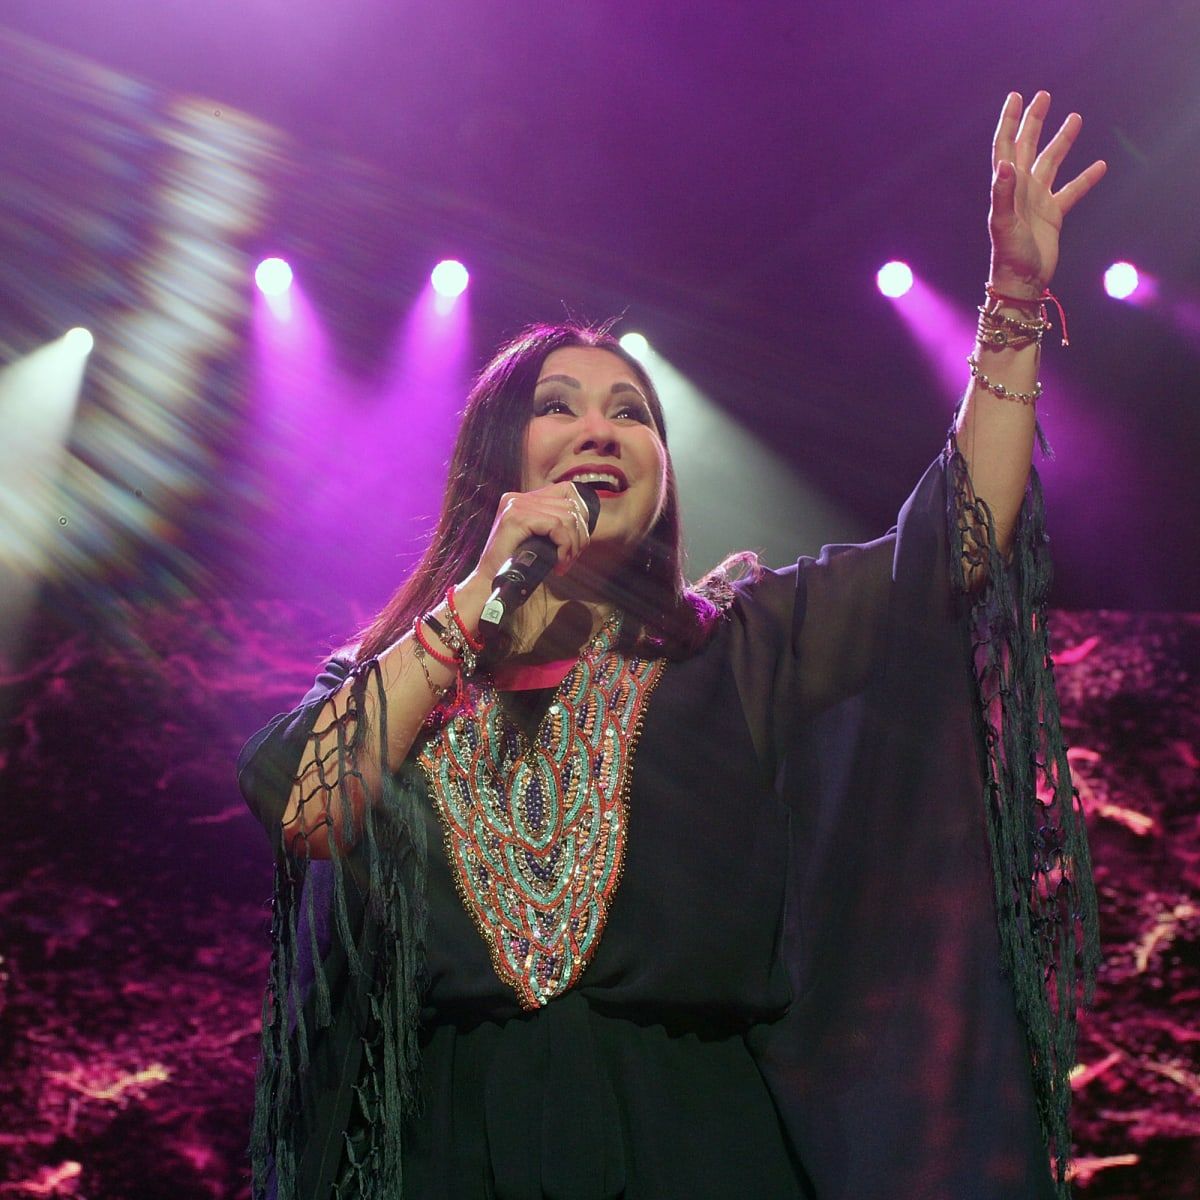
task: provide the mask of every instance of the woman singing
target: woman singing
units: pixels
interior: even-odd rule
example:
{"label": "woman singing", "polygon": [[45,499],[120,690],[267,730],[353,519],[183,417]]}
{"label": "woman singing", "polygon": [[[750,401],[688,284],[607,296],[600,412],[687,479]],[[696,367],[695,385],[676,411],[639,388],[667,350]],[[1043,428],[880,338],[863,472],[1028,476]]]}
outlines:
{"label": "woman singing", "polygon": [[[241,788],[276,848],[274,943],[252,1147],[255,1196],[376,1200],[764,1198],[990,1200],[1064,1196],[1077,974],[1095,966],[1095,914],[1085,836],[1066,767],[1046,649],[1040,492],[1031,468],[1039,357],[1062,217],[1105,171],[1097,162],[1056,192],[1055,175],[1081,124],[1074,113],[1038,153],[1049,97],[1007,97],[992,150],[991,269],[966,391],[948,442],[883,538],[769,571],[741,554],[694,586],[685,582],[678,505],[662,407],[647,372],[604,329],[538,325],[502,348],[476,381],[457,437],[439,523],[421,563],[354,646],[332,658],[301,705],[253,737],[238,764]],[[549,539],[552,568],[521,607],[489,608],[496,578],[532,538]]]}

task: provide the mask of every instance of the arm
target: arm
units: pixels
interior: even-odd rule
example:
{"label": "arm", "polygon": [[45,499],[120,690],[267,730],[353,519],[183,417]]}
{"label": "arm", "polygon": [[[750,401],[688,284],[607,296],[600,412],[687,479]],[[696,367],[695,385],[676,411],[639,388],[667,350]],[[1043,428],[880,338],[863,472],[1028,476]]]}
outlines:
{"label": "arm", "polygon": [[[375,803],[382,792],[382,773],[399,769],[428,715],[445,691],[454,685],[458,669],[444,664],[420,649],[410,630],[374,660],[378,671],[359,681],[353,674],[332,692],[318,713],[304,749],[281,820],[285,845],[291,852],[316,858],[328,858],[330,829],[338,830],[340,848],[344,850],[357,839],[367,802]],[[474,635],[486,595],[481,578],[473,576],[456,590],[456,606]],[[429,630],[427,639],[438,653],[450,657],[450,650]],[[348,742],[356,747],[348,772],[341,753]],[[433,614],[446,626],[452,619],[444,602]],[[335,795],[350,809],[348,814],[332,810]]]}
{"label": "arm", "polygon": [[[458,669],[421,650],[411,629],[371,662],[358,664],[353,673],[331,692],[318,713],[300,759],[282,818],[284,847],[302,857],[329,858],[331,830],[341,851],[358,841],[367,805],[377,804],[383,794],[383,773],[394,773],[404,761],[434,705],[457,681]],[[474,637],[496,573],[522,542],[534,534],[550,537],[559,550],[555,573],[563,574],[573,564],[588,542],[586,509],[576,489],[567,482],[524,493],[505,493],[478,566],[455,589],[455,606],[467,631]],[[427,625],[423,630],[426,643],[441,658],[453,658],[453,650]],[[432,614],[447,629],[454,623],[445,602]],[[522,612],[522,633],[533,619],[528,606]]]}
{"label": "arm", "polygon": [[[1050,102],[1047,92],[1038,92],[1022,115],[1022,99],[1012,92],[1005,101],[993,143],[990,230],[992,248],[990,282],[997,293],[1029,300],[1027,305],[1003,304],[1001,314],[1028,322],[1037,312],[1038,300],[1049,286],[1057,264],[1060,233],[1064,216],[1103,176],[1107,165],[1097,160],[1057,192],[1052,191],[1058,169],[1081,129],[1082,119],[1073,112],[1039,154],[1038,143]],[[1001,550],[1007,553],[1025,492],[1030,467],[1036,417],[1035,404],[998,396],[974,378],[958,413],[956,437],[968,467],[976,497],[986,502],[992,513]],[[1020,349],[986,347],[977,342],[972,355],[993,385],[1000,384],[1009,392],[1028,395],[1036,389],[1040,348],[1035,342]]]}

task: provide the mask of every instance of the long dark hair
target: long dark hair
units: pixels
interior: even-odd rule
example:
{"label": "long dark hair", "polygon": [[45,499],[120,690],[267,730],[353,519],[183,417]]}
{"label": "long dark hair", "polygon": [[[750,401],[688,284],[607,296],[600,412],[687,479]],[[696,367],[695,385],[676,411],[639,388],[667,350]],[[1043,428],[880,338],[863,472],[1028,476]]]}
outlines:
{"label": "long dark hair", "polygon": [[[666,447],[666,422],[656,389],[642,365],[620,345],[607,324],[596,326],[570,323],[531,325],[502,347],[480,373],[468,397],[452,455],[447,484],[436,529],[419,564],[363,633],[355,655],[359,661],[378,655],[409,629],[417,616],[440,605],[447,589],[474,568],[486,543],[503,493],[520,489],[526,428],[532,413],[532,395],[545,358],[564,347],[600,348],[618,356],[630,367],[643,390],[658,433]],[[616,577],[604,582],[605,595],[626,613],[621,640],[623,650],[681,659],[695,652],[706,641],[729,596],[725,573],[718,569],[693,590],[684,578],[682,535],[676,482],[668,453],[665,501],[656,523]]]}

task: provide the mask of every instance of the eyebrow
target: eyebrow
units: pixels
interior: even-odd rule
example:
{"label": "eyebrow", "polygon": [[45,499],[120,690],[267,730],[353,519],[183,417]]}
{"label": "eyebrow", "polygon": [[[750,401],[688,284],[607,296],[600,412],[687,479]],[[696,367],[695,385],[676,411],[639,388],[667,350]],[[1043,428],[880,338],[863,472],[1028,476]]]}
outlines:
{"label": "eyebrow", "polygon": [[[577,379],[563,374],[555,374],[541,377],[535,385],[535,389],[544,384],[553,382],[565,384],[576,389],[581,389],[581,384]],[[637,386],[625,381],[619,381],[612,386],[609,394],[615,394],[627,391],[633,393],[646,403],[646,398]]]}

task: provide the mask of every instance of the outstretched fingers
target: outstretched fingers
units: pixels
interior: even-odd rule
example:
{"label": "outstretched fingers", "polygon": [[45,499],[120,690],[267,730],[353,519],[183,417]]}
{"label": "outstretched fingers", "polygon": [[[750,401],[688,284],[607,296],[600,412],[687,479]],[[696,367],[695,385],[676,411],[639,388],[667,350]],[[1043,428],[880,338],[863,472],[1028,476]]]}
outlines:
{"label": "outstretched fingers", "polygon": [[1061,212],[1065,214],[1102,179],[1107,169],[1107,164],[1102,160],[1096,160],[1055,194],[1055,198],[1059,204]]}
{"label": "outstretched fingers", "polygon": [[1060,166],[1074,143],[1082,127],[1082,118],[1076,113],[1070,113],[1057,132],[1038,155],[1033,167],[1033,175],[1048,187],[1052,188]]}

